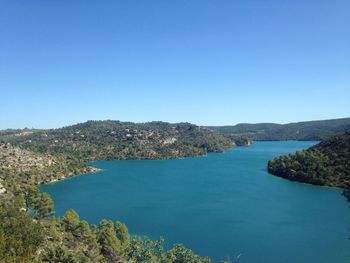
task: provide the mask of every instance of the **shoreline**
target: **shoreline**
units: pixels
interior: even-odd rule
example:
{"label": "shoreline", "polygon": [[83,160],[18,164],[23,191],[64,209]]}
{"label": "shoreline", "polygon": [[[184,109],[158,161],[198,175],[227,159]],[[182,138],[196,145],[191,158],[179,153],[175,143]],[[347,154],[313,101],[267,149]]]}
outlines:
{"label": "shoreline", "polygon": [[284,180],[288,182],[296,183],[309,186],[318,187],[327,188],[333,190],[345,191],[350,190],[349,188],[344,188],[339,186],[335,186],[325,185],[308,182],[301,181],[297,180],[293,180],[287,177],[285,177],[278,175],[272,173],[267,170],[267,172],[269,175],[279,179]]}
{"label": "shoreline", "polygon": [[54,179],[50,181],[44,182],[40,182],[38,185],[39,187],[43,185],[55,184],[56,183],[66,180],[81,176],[88,174],[92,174],[100,172],[104,170],[93,166],[88,165],[87,168],[88,170],[82,172],[78,174],[65,176],[61,176],[60,178]]}

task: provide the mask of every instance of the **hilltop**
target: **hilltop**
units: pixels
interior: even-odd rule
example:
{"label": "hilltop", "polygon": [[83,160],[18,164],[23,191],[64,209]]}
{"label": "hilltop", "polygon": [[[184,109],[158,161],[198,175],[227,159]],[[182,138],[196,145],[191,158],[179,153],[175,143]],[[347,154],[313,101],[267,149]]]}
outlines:
{"label": "hilltop", "polygon": [[20,130],[4,130],[0,132],[0,193],[3,197],[15,192],[16,185],[28,184],[34,185],[56,181],[76,175],[96,171],[93,167],[88,166],[88,162],[100,160],[149,159],[166,159],[205,155],[209,152],[221,152],[233,147],[234,143],[229,138],[202,127],[187,123],[172,124],[163,122],[137,123],[114,121],[90,121],[57,129],[43,130],[28,129]]}
{"label": "hilltop", "polygon": [[108,160],[139,159],[166,159],[205,155],[209,152],[221,152],[233,147],[234,143],[226,137],[210,130],[206,128],[187,123],[172,124],[163,122],[137,123],[114,121],[108,120],[106,121],[90,121],[57,129],[43,130],[33,130],[27,131],[15,130],[0,134],[0,141],[8,142],[22,148],[41,153],[50,153],[54,154],[58,153],[65,154],[83,161]]}

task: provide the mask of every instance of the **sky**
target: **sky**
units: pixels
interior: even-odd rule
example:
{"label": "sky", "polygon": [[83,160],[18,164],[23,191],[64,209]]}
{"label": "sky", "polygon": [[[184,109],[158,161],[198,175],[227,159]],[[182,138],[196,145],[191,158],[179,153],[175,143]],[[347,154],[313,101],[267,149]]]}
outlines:
{"label": "sky", "polygon": [[350,1],[346,0],[128,0],[94,0],[0,0],[0,129],[11,128],[54,128],[91,120],[102,120],[107,119],[140,122],[159,120],[170,122],[189,122],[201,125],[230,125],[243,122],[248,123],[269,122],[284,123],[300,121],[350,117]]}

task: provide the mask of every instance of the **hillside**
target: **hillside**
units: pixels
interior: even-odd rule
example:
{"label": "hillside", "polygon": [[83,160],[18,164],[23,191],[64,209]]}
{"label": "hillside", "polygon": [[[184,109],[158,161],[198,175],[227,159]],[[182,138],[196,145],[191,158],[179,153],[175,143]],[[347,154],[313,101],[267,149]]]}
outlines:
{"label": "hillside", "polygon": [[161,122],[139,123],[112,121],[90,121],[83,123],[58,129],[46,130],[37,130],[26,132],[16,130],[12,132],[8,131],[3,135],[0,134],[0,141],[9,142],[15,145],[35,152],[57,154],[57,153],[66,154],[82,161],[109,160],[136,159],[165,159],[204,155],[210,152],[220,152],[228,149],[234,146],[231,140],[206,128],[201,127],[187,123],[172,124]]}
{"label": "hillside", "polygon": [[342,135],[339,135],[323,141],[315,146],[305,150],[292,154],[281,156],[269,161],[268,166],[269,172],[273,174],[290,180],[320,185],[340,187],[350,189],[350,131]]}
{"label": "hillside", "polygon": [[149,159],[165,159],[204,155],[210,152],[218,152],[226,150],[234,146],[231,140],[210,130],[186,123],[172,124],[161,122],[156,122],[137,124],[128,122],[110,121],[89,121],[84,123],[52,130],[5,130],[0,132],[0,199],[10,199],[18,185],[35,185],[59,180],[76,175],[96,171],[96,169],[87,165],[88,162],[98,160]]}
{"label": "hillside", "polygon": [[266,123],[250,124],[239,124],[232,126],[209,126],[209,128],[222,134],[231,136],[232,138],[239,137],[245,137],[254,140],[323,140],[335,135],[343,133],[350,129],[350,118],[345,118],[339,119],[313,121],[301,122],[285,124]]}
{"label": "hillside", "polygon": [[172,124],[161,122],[155,122],[139,124],[115,121],[89,121],[84,123],[52,130],[7,130],[0,132],[0,193],[3,198],[12,195],[17,185],[35,185],[59,180],[76,175],[96,171],[96,169],[87,165],[89,161],[102,160],[145,159],[165,159],[204,155],[210,152],[218,152],[226,150],[234,146],[231,140],[210,130],[186,123]]}
{"label": "hillside", "polygon": [[56,155],[37,153],[16,147],[8,143],[0,143],[0,202],[6,201],[12,198],[18,187],[22,185],[35,185],[59,180],[79,174],[81,174],[96,171],[96,168],[88,166],[85,164],[61,154],[54,154]]}

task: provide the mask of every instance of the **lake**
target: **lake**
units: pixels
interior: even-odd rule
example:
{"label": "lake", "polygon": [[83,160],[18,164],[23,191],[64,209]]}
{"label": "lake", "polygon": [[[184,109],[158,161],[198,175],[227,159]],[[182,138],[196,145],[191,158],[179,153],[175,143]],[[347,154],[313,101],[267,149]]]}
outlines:
{"label": "lake", "polygon": [[350,262],[350,212],[349,205],[341,195],[341,190],[332,188],[314,186],[292,182],[270,175],[266,170],[268,160],[279,155],[310,147],[316,142],[282,141],[280,142],[258,142],[252,147],[237,147],[225,153],[215,153],[202,157],[172,160],[112,161],[100,161],[92,164],[104,171],[80,176],[56,183],[42,186],[41,189],[51,195],[55,203],[56,215],[62,216],[67,209],[74,208],[82,218],[93,224],[104,218],[124,221],[132,234],[145,235],[155,239],[162,235],[169,245],[180,242],[201,255],[207,255],[215,262],[225,258],[240,255],[239,263],[287,263],[309,263]]}

